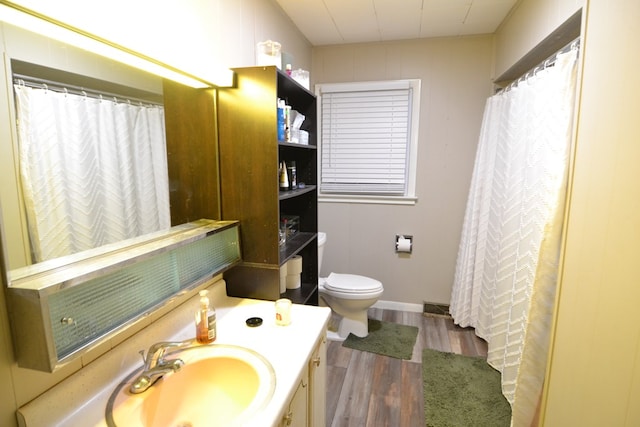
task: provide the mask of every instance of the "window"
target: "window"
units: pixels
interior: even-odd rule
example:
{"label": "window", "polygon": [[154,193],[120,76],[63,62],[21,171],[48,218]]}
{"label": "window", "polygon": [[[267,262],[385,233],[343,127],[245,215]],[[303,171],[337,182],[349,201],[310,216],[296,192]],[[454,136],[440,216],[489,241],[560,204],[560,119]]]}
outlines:
{"label": "window", "polygon": [[339,201],[377,203],[415,203],[415,185],[420,89],[420,79],[391,81],[327,84],[319,84],[316,90],[320,100],[320,155],[319,200],[324,201]]}

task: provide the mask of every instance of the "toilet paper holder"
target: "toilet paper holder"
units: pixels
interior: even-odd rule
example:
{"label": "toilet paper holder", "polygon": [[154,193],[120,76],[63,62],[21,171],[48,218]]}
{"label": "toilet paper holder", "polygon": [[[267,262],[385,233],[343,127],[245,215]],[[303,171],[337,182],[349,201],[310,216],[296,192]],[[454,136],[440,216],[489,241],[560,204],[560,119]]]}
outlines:
{"label": "toilet paper holder", "polygon": [[404,234],[405,235],[395,235],[395,249],[396,253],[411,253],[413,244],[413,236]]}

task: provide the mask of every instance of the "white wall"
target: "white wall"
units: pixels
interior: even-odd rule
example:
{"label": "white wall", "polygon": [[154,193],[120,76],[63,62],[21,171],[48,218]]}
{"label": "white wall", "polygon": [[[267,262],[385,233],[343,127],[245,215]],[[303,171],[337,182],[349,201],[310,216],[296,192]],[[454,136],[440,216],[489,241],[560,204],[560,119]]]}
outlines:
{"label": "white wall", "polygon": [[635,41],[640,40],[640,2],[623,0],[589,0],[584,30],[581,98],[578,115],[577,144],[565,249],[547,389],[547,397],[543,418],[545,426],[639,426],[640,422],[640,285],[640,123],[639,117],[640,81],[637,77],[640,66],[640,57]]}
{"label": "white wall", "polygon": [[578,102],[576,140],[558,295],[540,422],[543,426],[640,426],[640,337],[639,330],[640,272],[637,267],[640,256],[640,193],[638,160],[640,156],[640,123],[637,119],[640,82],[636,77],[640,61],[634,41],[640,39],[640,27],[636,24],[640,13],[640,3],[626,0],[601,1],[597,0],[523,0],[517,10],[496,35],[497,69],[505,70],[537,43],[581,6],[587,7],[583,10],[581,83]]}
{"label": "white wall", "polygon": [[[123,39],[114,41],[184,69],[199,72],[214,60],[230,67],[250,66],[255,64],[255,46],[258,41],[272,39],[282,42],[284,52],[290,54],[295,67],[311,69],[311,47],[273,0],[183,0],[178,4],[172,1],[144,1],[116,0],[104,3],[79,0],[63,0],[52,2],[35,0],[22,2],[28,6],[40,7],[42,11],[50,11],[52,16],[105,37],[110,37],[106,32],[116,30],[114,35]],[[55,374],[48,374],[17,367],[13,355],[4,292],[0,292],[0,382],[2,389],[0,403],[0,425],[10,427],[16,425],[15,410],[66,376],[78,369],[79,365],[71,366]],[[39,46],[34,50],[41,50],[46,59],[38,62],[44,65],[79,64],[83,61],[66,61],[64,49]],[[14,39],[5,46],[5,38],[15,37],[15,33],[7,34],[2,32],[0,38],[3,53],[9,56],[17,50],[29,48],[30,43]],[[8,123],[10,119],[8,110],[10,87],[0,86],[0,121]],[[11,140],[9,126],[1,126],[0,147],[9,147]],[[6,270],[0,266],[0,286],[6,286]],[[0,229],[0,239],[7,241],[7,229]],[[23,59],[38,52],[25,50]],[[154,6],[149,11],[138,6]],[[70,71],[81,72],[77,67]],[[0,153],[9,152],[3,148]]]}
{"label": "white wall", "polygon": [[[422,79],[422,96],[420,108],[417,189],[418,203],[414,206],[336,203],[319,203],[319,230],[327,232],[328,236],[321,274],[325,276],[332,272],[360,274],[376,278],[383,283],[385,290],[381,300],[420,305],[424,302],[449,303],[462,224],[485,100],[491,94],[492,36],[477,36],[380,43],[317,47],[313,49],[312,79],[315,84],[322,83],[415,78]],[[410,234],[414,236],[414,249],[412,255],[394,253],[395,234]]]}
{"label": "white wall", "polygon": [[501,25],[496,33],[495,42],[495,72],[494,77],[499,77],[570,17],[584,4],[586,0],[522,0]]}
{"label": "white wall", "polygon": [[281,42],[284,51],[293,56],[292,66],[309,69],[310,63],[309,44],[273,0],[183,0],[177,3],[172,0],[113,0],[106,2],[93,2],[82,0],[20,0],[14,2],[38,11],[68,24],[87,31],[179,68],[205,76],[214,65],[221,64],[231,67],[251,66],[255,64],[255,46],[257,42],[269,39]]}

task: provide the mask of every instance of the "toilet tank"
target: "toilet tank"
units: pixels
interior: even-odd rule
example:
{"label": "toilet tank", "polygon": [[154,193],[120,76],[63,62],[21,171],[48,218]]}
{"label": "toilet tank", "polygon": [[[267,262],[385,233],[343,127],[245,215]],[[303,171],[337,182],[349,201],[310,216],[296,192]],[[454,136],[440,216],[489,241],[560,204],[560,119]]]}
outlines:
{"label": "toilet tank", "polygon": [[322,232],[318,232],[317,240],[318,244],[318,273],[320,273],[322,263],[324,247],[326,242],[326,233]]}

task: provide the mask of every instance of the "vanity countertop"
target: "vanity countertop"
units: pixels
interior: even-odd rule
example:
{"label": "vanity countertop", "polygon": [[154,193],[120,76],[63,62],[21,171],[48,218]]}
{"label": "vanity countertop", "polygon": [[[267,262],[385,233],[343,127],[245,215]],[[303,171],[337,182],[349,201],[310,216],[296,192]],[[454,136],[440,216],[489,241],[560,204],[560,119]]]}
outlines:
{"label": "vanity countertop", "polygon": [[[276,377],[276,387],[269,405],[255,416],[255,426],[275,426],[279,424],[283,413],[295,390],[299,380],[319,338],[325,333],[330,316],[330,308],[294,304],[291,313],[291,324],[287,326],[276,326],[274,302],[268,301],[227,297],[223,280],[211,284],[209,297],[216,310],[217,320],[217,338],[214,344],[225,344],[242,346],[258,352],[270,362],[274,369]],[[20,425],[35,427],[56,425],[73,426],[106,426],[105,408],[111,394],[122,380],[141,365],[139,350],[148,348],[151,344],[162,341],[186,340],[194,337],[194,312],[197,308],[199,298],[196,293],[190,300],[117,346],[18,410]],[[263,325],[256,327],[248,327],[245,322],[249,317],[262,317]]]}

